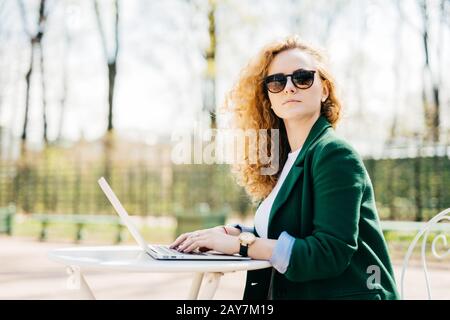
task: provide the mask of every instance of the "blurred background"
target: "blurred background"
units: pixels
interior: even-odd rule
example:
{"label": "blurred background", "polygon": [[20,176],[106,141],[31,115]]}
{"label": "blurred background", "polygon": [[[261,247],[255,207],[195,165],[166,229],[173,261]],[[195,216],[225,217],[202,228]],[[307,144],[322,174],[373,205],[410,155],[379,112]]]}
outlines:
{"label": "blurred background", "polygon": [[[450,0],[247,0],[179,0],[157,1],[131,0],[0,0],[0,234],[0,253],[11,269],[0,270],[0,284],[8,282],[18,265],[6,247],[58,244],[134,244],[96,182],[101,175],[106,178],[149,242],[169,243],[180,232],[227,223],[241,222],[251,224],[256,209],[243,190],[234,182],[228,163],[176,164],[171,160],[175,132],[183,131],[193,139],[195,128],[229,129],[229,115],[219,111],[226,93],[250,58],[268,42],[294,33],[327,50],[344,104],[344,116],[337,129],[362,155],[373,183],[380,218],[387,222],[384,231],[394,260],[401,260],[418,227],[394,227],[388,222],[424,222],[450,206],[450,33]],[[0,298],[12,296],[0,289]],[[18,298],[32,297],[25,293]]]}

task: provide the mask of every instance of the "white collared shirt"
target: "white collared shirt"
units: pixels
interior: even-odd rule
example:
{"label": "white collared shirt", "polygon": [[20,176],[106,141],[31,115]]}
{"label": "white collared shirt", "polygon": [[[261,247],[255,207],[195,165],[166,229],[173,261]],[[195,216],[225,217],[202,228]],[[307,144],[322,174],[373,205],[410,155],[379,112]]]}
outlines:
{"label": "white collared shirt", "polygon": [[282,185],[295,161],[297,157],[301,150],[301,148],[289,153],[287,160],[283,168],[279,178],[276,184],[268,196],[262,201],[257,210],[255,214],[254,224],[259,237],[263,238],[267,238],[269,216],[275,199]]}

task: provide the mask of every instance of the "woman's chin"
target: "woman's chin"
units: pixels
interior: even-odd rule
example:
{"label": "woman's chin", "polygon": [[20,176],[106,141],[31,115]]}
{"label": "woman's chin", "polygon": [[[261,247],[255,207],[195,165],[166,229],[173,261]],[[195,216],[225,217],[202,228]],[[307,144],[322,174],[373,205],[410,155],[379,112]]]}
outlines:
{"label": "woman's chin", "polygon": [[282,118],[284,120],[298,120],[310,118],[314,113],[315,112],[306,112],[306,110],[291,110],[288,112],[284,112],[280,118]]}

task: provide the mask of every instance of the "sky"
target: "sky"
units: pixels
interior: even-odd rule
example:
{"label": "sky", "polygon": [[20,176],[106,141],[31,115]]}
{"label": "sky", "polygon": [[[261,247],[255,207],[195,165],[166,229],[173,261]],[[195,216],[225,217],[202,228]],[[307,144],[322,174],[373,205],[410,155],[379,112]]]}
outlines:
{"label": "sky", "polygon": [[[394,114],[400,113],[403,127],[410,130],[421,126],[421,110],[420,93],[423,58],[421,39],[415,28],[420,28],[420,19],[413,1],[404,1],[403,5],[408,22],[400,26],[398,15],[390,0],[328,1],[244,1],[220,1],[216,18],[218,39],[216,67],[217,71],[217,86],[216,99],[219,106],[235,80],[240,70],[255,53],[267,42],[293,33],[326,48],[344,103],[344,118],[338,131],[353,143],[362,154],[374,153],[382,147]],[[200,120],[199,113],[202,107],[202,78],[206,65],[201,53],[208,45],[206,0],[193,1],[196,7],[182,0],[156,1],[127,0],[120,2],[120,46],[116,84],[114,126],[121,135],[143,140],[150,144],[156,143],[161,136],[192,127]],[[55,139],[59,128],[64,65],[67,65],[67,111],[63,120],[63,138],[74,141],[82,137],[88,140],[98,139],[106,131],[107,107],[107,71],[91,0],[68,0],[64,1],[49,1],[48,29],[44,39],[45,61],[50,140]],[[25,100],[25,86],[24,77],[29,61],[30,48],[23,29],[16,0],[4,0],[0,6],[0,125],[9,128],[15,136],[19,136],[22,128]],[[30,143],[38,145],[42,142],[42,113],[40,75],[38,67],[32,78],[29,130]],[[110,53],[112,41],[111,27],[112,21],[111,0],[99,1]],[[28,26],[34,32],[38,0],[27,1]],[[328,37],[322,36],[330,13],[336,12]],[[443,126],[450,128],[448,102],[442,116]],[[226,127],[227,117],[219,115],[219,125]],[[443,93],[444,101],[449,101],[449,89]],[[448,54],[450,40],[442,49]],[[339,10],[338,3],[347,3],[343,8]],[[435,64],[436,69],[449,64]],[[450,39],[448,29],[443,38]],[[449,78],[444,78],[444,84],[449,85]]]}

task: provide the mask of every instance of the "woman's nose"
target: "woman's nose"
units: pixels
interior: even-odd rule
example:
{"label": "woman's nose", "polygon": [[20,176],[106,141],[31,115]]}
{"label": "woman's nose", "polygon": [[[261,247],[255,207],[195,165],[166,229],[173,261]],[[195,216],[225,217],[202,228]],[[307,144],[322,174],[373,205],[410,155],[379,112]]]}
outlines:
{"label": "woman's nose", "polygon": [[287,93],[292,93],[296,91],[297,89],[292,82],[292,81],[291,77],[288,77],[287,80],[286,85],[284,89],[284,92]]}

